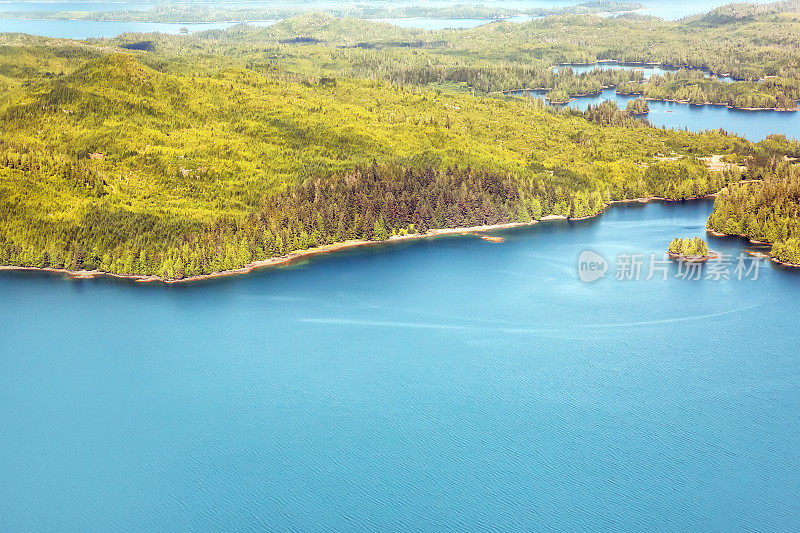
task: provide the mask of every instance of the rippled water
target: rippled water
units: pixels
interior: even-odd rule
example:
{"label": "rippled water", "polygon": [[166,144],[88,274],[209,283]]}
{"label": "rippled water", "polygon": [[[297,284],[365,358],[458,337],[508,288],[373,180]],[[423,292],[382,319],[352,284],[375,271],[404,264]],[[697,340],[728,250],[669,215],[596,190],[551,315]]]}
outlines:
{"label": "rippled water", "polygon": [[[67,281],[58,276],[24,273],[0,274],[0,465],[0,522],[3,530],[158,530],[261,529],[314,531],[485,529],[512,530],[792,530],[800,521],[800,396],[799,273],[765,266],[756,281],[674,279],[643,281],[614,281],[615,259],[619,253],[661,254],[674,236],[702,236],[710,202],[613,208],[593,221],[544,223],[529,229],[504,232],[502,245],[462,236],[351,251],[276,270],[186,286],[143,286],[108,280]],[[607,279],[584,285],[576,276],[576,258],[586,248],[597,252],[613,263]],[[711,248],[737,255],[744,245],[735,239],[710,239]]]}

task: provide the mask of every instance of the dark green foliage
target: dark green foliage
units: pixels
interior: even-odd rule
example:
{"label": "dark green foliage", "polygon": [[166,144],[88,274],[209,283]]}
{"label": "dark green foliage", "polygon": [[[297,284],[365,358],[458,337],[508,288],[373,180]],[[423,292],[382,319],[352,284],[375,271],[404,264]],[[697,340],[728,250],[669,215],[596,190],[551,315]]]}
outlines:
{"label": "dark green foliage", "polygon": [[721,192],[715,203],[714,210],[708,220],[708,227],[713,230],[730,235],[741,235],[756,241],[772,243],[772,255],[783,261],[800,265],[800,170],[795,163],[781,159],[776,164],[774,169],[765,175],[763,181],[750,182],[729,186]]}
{"label": "dark green foliage", "polygon": [[630,127],[645,126],[650,124],[646,120],[642,119],[637,120],[633,118],[628,110],[620,110],[615,101],[606,100],[595,106],[589,105],[584,113],[585,117],[593,122],[603,125],[608,125]]}
{"label": "dark green foliage", "polygon": [[[8,36],[0,64],[0,132],[0,264],[82,269],[177,278],[231,269],[300,249],[348,239],[374,240],[436,228],[528,221],[550,215],[581,217],[597,214],[611,201],[652,196],[681,199],[711,194],[740,179],[738,171],[710,172],[700,157],[718,153],[745,167],[749,179],[773,174],[800,151],[796,142],[774,137],[757,145],[717,131],[700,134],[656,129],[609,103],[582,112],[546,108],[539,100],[483,96],[479,92],[551,81],[558,91],[593,90],[626,80],[642,84],[641,73],[596,73],[576,77],[568,68],[554,74],[548,66],[583,53],[562,45],[544,45],[536,32],[559,32],[559,21],[516,28],[503,24],[467,32],[411,32],[387,26],[309,16],[266,30],[237,29],[188,38],[127,36],[117,43],[148,48],[123,54],[104,46],[48,41],[46,47],[30,36]],[[638,32],[637,21],[594,21],[596,25]],[[516,44],[497,61],[505,38]]]}

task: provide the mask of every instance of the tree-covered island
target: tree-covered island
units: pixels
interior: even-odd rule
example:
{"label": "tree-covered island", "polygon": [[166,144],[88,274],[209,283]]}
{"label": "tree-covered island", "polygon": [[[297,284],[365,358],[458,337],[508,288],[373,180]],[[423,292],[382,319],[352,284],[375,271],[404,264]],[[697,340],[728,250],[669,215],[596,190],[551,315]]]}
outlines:
{"label": "tree-covered island", "polygon": [[709,249],[707,243],[702,238],[675,238],[669,243],[668,250],[670,257],[682,259],[688,261],[703,261],[709,258]]}
{"label": "tree-covered island", "polygon": [[646,100],[642,98],[636,98],[636,99],[629,101],[625,110],[630,114],[634,116],[641,115],[645,115],[650,112],[649,106]]}

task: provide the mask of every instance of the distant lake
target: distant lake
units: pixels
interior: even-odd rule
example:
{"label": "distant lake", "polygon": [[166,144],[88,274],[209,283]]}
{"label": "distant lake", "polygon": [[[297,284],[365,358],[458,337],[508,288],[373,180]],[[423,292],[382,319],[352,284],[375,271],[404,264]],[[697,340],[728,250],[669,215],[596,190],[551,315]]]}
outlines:
{"label": "distant lake", "polygon": [[28,12],[37,11],[39,12],[72,11],[102,12],[128,10],[134,10],[138,11],[147,10],[157,6],[159,4],[154,2],[98,1],[96,2],[88,1],[6,1],[0,0],[0,12]]}
{"label": "distant lake", "polygon": [[[0,32],[19,32],[44,36],[79,39],[105,37],[113,37],[126,32],[152,32],[177,33],[181,26],[186,26],[191,32],[207,29],[221,29],[229,27],[234,23],[227,22],[203,24],[180,24],[113,22],[33,20],[12,20],[0,18]],[[82,11],[103,12],[122,10],[148,10],[159,5],[170,5],[156,2],[66,1],[38,1],[0,0],[0,12]],[[295,8],[302,7],[310,10],[363,5],[361,1],[316,0],[303,3],[288,1],[271,1],[256,0],[249,2],[237,0],[230,2],[201,2],[197,5],[212,7],[279,8]],[[702,3],[679,0],[675,2],[643,0],[647,8],[643,13],[670,19],[675,19],[710,10],[728,2],[721,0],[714,0]],[[447,28],[470,28],[493,22],[495,19],[442,19],[420,18],[395,18],[382,20],[399,26],[435,30]],[[508,0],[503,2],[503,7],[524,9],[568,7],[580,2],[567,0]],[[433,0],[424,4],[429,7],[443,7],[463,4],[498,5],[494,2]],[[392,7],[415,6],[419,3],[404,1],[392,2]],[[515,22],[523,22],[533,19],[527,15],[506,19]],[[760,4],[766,0],[757,0]]]}
{"label": "distant lake", "polygon": [[[676,129],[685,129],[696,132],[722,128],[729,132],[737,134],[752,141],[759,141],[771,134],[783,134],[790,138],[800,139],[800,112],[781,112],[769,110],[753,111],[746,111],[713,105],[694,105],[657,101],[648,101],[650,111],[646,116],[647,120],[655,126]],[[590,105],[597,105],[606,100],[614,100],[621,109],[625,109],[629,101],[637,96],[618,95],[612,87],[604,90],[599,94],[576,98],[566,105],[573,108],[584,110]],[[531,94],[544,97],[544,91],[521,91],[514,94]]]}
{"label": "distant lake", "polygon": [[[0,515],[4,531],[218,530],[337,531],[392,530],[793,531],[800,522],[800,329],[800,273],[765,264],[756,279],[676,280],[677,265],[647,281],[615,281],[618,254],[662,254],[674,236],[702,236],[711,202],[615,207],[597,220],[553,222],[502,233],[507,241],[498,245],[469,236],[360,249],[246,276],[184,286],[137,285],[106,280],[69,281],[55,275],[0,273],[0,465]],[[612,262],[607,278],[587,285],[577,278],[577,258],[583,250],[593,250]],[[739,239],[710,239],[711,247],[734,257],[745,248]]]}
{"label": "distant lake", "polygon": [[[46,0],[36,1],[0,0],[0,11],[91,11],[142,10],[164,4],[159,2],[101,1],[94,2],[86,1],[54,1]],[[719,6],[730,3],[726,0],[706,0],[702,2],[691,0],[641,0],[646,7],[641,13],[671,20],[709,11]],[[299,6],[299,2],[278,0],[270,1],[258,0],[248,1],[234,0],[230,2],[219,1],[201,2],[200,5],[211,6],[290,8]],[[575,0],[503,0],[503,7],[525,9],[566,7],[582,2]],[[363,5],[369,3],[361,0],[312,0],[301,4],[311,10],[352,5]],[[424,6],[439,7],[457,5],[483,5],[494,6],[496,2],[473,0],[428,0]],[[400,0],[392,3],[393,6],[417,6],[418,2]],[[755,3],[766,3],[770,0],[755,0]]]}
{"label": "distant lake", "polygon": [[[663,67],[659,65],[622,63],[614,61],[604,61],[592,64],[566,64],[558,65],[553,68],[554,72],[567,67],[571,68],[575,74],[579,75],[596,69],[605,70],[619,70],[638,71],[642,72],[644,79],[648,79],[654,75],[663,75],[669,72],[677,72],[680,68],[668,67]],[[714,76],[705,71],[701,71],[708,77],[713,77],[722,82],[728,83],[735,82],[734,78],[726,76]]]}
{"label": "distant lake", "polygon": [[[77,39],[96,38],[110,38],[125,33],[143,33],[158,32],[170,34],[179,34],[181,28],[186,28],[191,33],[216,29],[224,29],[240,23],[233,22],[211,23],[152,23],[130,22],[114,22],[59,20],[22,20],[0,19],[0,33],[7,32],[17,32],[51,37]],[[266,26],[276,23],[273,21],[247,22],[247,24],[259,26]]]}
{"label": "distant lake", "polygon": [[[196,23],[164,23],[64,20],[25,20],[0,18],[0,33],[9,32],[17,32],[52,37],[77,39],[96,38],[104,37],[108,38],[115,37],[123,33],[136,33],[159,32],[171,34],[177,34],[182,27],[187,28],[191,33],[213,29],[224,29],[240,23],[236,22]],[[402,27],[426,29],[430,30],[472,28],[495,21],[495,19],[442,19],[420,18],[402,18],[398,19],[374,19],[375,22],[384,22]],[[251,21],[246,24],[261,26],[273,25],[275,21]],[[523,22],[534,18],[521,16],[505,19],[514,22]]]}
{"label": "distant lake", "polygon": [[[375,22],[383,22],[402,27],[413,28],[417,28],[429,30],[454,29],[472,28],[497,21],[497,19],[442,18],[438,19],[419,17],[413,18],[379,19],[374,19]],[[518,16],[502,19],[506,21],[520,23],[532,20],[537,17],[525,16]]]}

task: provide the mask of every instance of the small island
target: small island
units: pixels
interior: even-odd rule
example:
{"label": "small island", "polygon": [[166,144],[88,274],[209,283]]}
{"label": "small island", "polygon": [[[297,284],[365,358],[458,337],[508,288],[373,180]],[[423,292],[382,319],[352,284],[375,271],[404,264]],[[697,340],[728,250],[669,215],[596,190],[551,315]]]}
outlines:
{"label": "small island", "polygon": [[671,241],[668,248],[668,252],[670,257],[692,262],[699,262],[708,260],[710,257],[709,249],[705,239],[697,238],[676,238]]}
{"label": "small island", "polygon": [[647,101],[641,97],[636,98],[636,99],[629,101],[627,105],[626,110],[630,115],[645,115],[649,113],[650,109]]}
{"label": "small island", "polygon": [[561,105],[569,103],[573,97],[570,92],[564,89],[559,88],[551,91],[547,94],[547,98],[551,104],[557,105]]}

